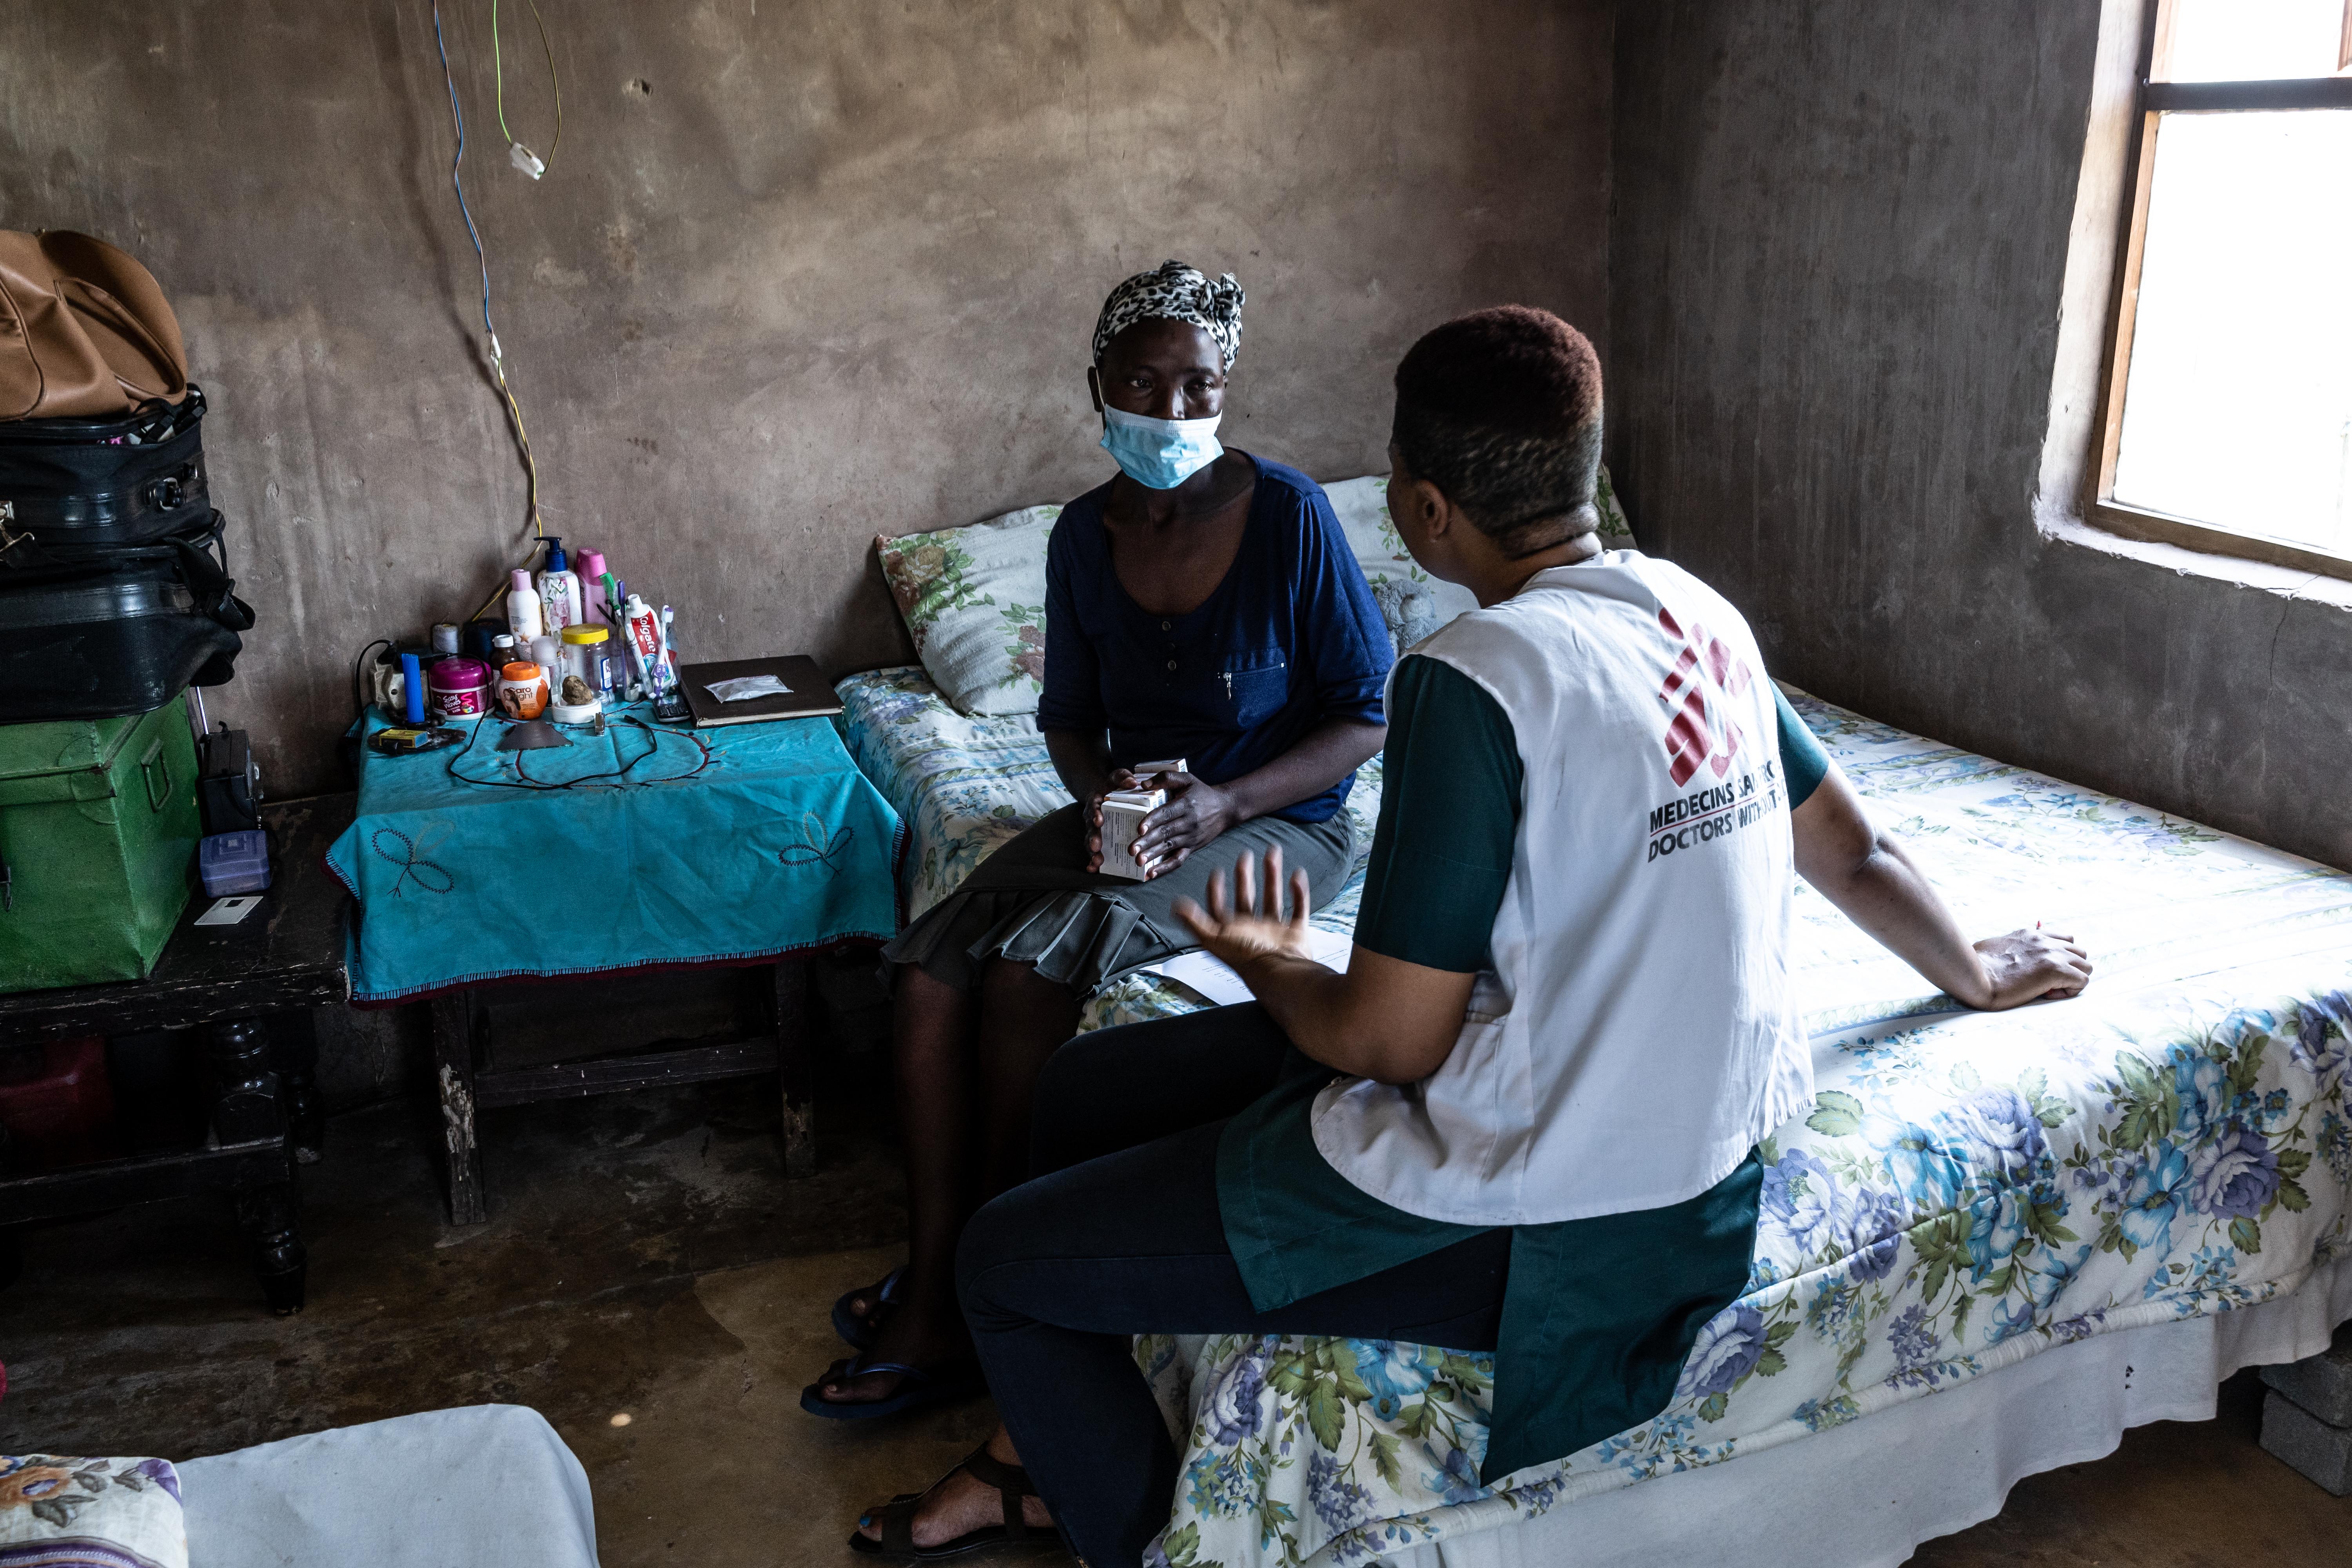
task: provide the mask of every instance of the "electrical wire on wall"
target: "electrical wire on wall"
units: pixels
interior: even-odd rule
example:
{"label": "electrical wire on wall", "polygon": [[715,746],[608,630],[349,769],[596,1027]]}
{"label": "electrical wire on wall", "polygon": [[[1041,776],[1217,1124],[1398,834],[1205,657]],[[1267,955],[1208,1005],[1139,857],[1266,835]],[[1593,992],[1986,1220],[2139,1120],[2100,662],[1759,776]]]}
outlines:
{"label": "electrical wire on wall", "polygon": [[543,175],[560,148],[562,128],[562,110],[560,85],[546,26],[535,0],[528,0],[540,36],[548,66],[553,94],[555,121],[554,137],[543,160],[518,140],[509,129],[504,116],[502,58],[499,20],[499,0],[491,0],[490,20],[493,48],[495,101],[500,132],[509,140],[511,163],[536,181]]}
{"label": "electrical wire on wall", "polygon": [[[524,418],[509,378],[503,350],[493,320],[486,250],[466,197],[462,181],[462,164],[466,148],[465,123],[451,69],[438,1],[434,0],[432,11],[436,47],[449,99],[457,143],[452,163],[452,185],[472,246],[476,252],[480,278],[481,310],[489,358],[497,387],[505,405],[527,477],[527,511],[534,542],[532,555],[537,553],[537,542],[545,539],[541,500],[541,479]],[[504,590],[497,587],[474,614],[484,615]],[[540,26],[552,79],[555,67],[542,21]],[[558,88],[558,141],[561,133],[560,91]],[[533,16],[538,16],[536,3],[532,0]]]}

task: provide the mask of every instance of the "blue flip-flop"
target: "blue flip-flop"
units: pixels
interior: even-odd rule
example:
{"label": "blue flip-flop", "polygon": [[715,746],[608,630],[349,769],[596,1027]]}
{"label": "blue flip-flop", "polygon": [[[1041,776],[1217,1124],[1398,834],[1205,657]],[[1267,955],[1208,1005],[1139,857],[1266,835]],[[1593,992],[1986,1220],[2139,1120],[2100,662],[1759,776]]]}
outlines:
{"label": "blue flip-flop", "polygon": [[[833,1306],[831,1321],[840,1338],[854,1349],[860,1351],[868,1350],[878,1331],[878,1325],[869,1326],[850,1310],[854,1298],[869,1293],[863,1288],[845,1292]],[[898,1289],[904,1268],[893,1268],[871,1293],[878,1308],[895,1305],[898,1300]]]}
{"label": "blue flip-flop", "polygon": [[[985,1392],[985,1382],[976,1361],[965,1361],[946,1371],[934,1372],[906,1363],[869,1360],[862,1355],[838,1363],[821,1380],[804,1387],[800,1405],[810,1414],[829,1419],[854,1420],[879,1418],[952,1401],[974,1397]],[[900,1392],[882,1400],[865,1402],[828,1401],[820,1393],[826,1382],[840,1382],[874,1373],[898,1373],[903,1378]]]}

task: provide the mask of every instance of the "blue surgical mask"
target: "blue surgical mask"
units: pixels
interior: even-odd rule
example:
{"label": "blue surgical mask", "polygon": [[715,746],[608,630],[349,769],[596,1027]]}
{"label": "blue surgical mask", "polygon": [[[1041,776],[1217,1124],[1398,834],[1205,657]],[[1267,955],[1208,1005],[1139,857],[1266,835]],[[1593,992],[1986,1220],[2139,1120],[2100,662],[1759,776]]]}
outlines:
{"label": "blue surgical mask", "polygon": [[1107,405],[1103,411],[1106,426],[1100,443],[1128,476],[1150,489],[1171,489],[1223,455],[1223,449],[1215,437],[1222,415],[1196,420],[1170,420],[1137,416]]}

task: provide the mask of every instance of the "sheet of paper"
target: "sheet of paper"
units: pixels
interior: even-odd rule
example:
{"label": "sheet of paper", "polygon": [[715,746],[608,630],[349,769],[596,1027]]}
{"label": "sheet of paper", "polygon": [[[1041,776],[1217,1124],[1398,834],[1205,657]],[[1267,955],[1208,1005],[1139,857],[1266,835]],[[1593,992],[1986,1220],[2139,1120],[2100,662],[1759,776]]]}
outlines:
{"label": "sheet of paper", "polygon": [[194,921],[194,925],[201,926],[236,925],[253,909],[263,900],[259,895],[240,895],[221,898]]}
{"label": "sheet of paper", "polygon": [[[1218,1006],[1236,1005],[1253,1000],[1247,984],[1234,969],[1203,950],[1182,953],[1144,970],[1181,983]],[[1316,929],[1310,931],[1310,952],[1316,961],[1338,972],[1346,973],[1354,946],[1349,935]]]}
{"label": "sheet of paper", "polygon": [[724,679],[708,684],[704,689],[724,703],[775,695],[790,695],[793,689],[773,674]]}
{"label": "sheet of paper", "polygon": [[1216,1005],[1231,1005],[1252,1001],[1252,993],[1235,971],[1206,952],[1195,951],[1178,955],[1146,970],[1180,983]]}

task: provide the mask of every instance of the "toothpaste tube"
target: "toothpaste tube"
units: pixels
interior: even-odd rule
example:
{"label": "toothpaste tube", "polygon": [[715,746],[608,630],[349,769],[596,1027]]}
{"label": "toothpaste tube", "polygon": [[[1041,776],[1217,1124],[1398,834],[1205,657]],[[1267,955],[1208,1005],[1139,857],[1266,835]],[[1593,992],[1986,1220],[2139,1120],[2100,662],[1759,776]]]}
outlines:
{"label": "toothpaste tube", "polygon": [[658,615],[640,597],[632,594],[626,600],[624,619],[625,637],[632,667],[651,693],[658,694],[667,689],[668,668]]}
{"label": "toothpaste tube", "polygon": [[658,615],[663,681],[656,688],[655,712],[656,719],[674,721],[685,720],[692,716],[678,675],[678,661],[672,643],[673,614],[671,606],[665,605]]}

